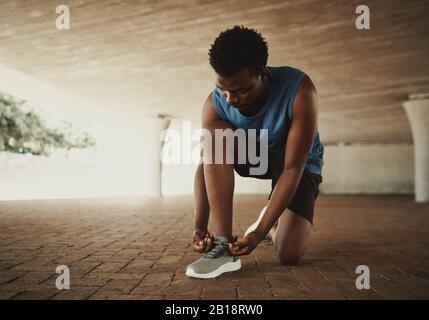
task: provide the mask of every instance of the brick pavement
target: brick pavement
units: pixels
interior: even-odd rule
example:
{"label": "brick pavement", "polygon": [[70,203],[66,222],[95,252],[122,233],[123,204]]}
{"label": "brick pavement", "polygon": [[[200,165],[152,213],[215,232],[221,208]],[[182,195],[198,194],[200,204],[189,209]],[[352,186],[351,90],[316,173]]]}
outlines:
{"label": "brick pavement", "polygon": [[[386,299],[429,299],[429,204],[414,204],[412,196],[321,196],[317,202],[312,239],[306,256],[300,265],[291,267],[280,265],[271,245],[263,243],[249,256],[242,257],[242,269],[237,272],[225,274],[216,279],[204,280],[186,278],[184,273],[186,266],[198,258],[198,254],[192,252],[190,242],[193,223],[193,204],[191,196],[146,199],[130,197],[121,198],[74,200],[51,200],[0,202],[0,299]],[[266,196],[235,196],[234,233],[241,235],[254,220],[263,206]],[[357,290],[355,286],[355,267],[360,264],[368,265],[371,273],[371,290]],[[69,266],[71,275],[71,289],[62,291],[55,288],[56,267],[61,264]]]}

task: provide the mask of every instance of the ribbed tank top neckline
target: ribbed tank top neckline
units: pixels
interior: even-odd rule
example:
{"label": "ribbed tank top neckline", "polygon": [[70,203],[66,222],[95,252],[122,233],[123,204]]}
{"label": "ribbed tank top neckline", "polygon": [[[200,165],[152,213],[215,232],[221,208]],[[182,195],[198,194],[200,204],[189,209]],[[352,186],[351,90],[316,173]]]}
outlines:
{"label": "ribbed tank top neckline", "polygon": [[246,116],[242,114],[237,110],[237,114],[241,119],[246,120],[252,120],[257,118],[264,114],[266,110],[268,107],[270,100],[272,96],[273,88],[273,79],[270,67],[267,66],[266,68],[268,77],[269,79],[269,92],[265,102],[264,103],[263,107],[258,111],[258,113],[252,116]]}

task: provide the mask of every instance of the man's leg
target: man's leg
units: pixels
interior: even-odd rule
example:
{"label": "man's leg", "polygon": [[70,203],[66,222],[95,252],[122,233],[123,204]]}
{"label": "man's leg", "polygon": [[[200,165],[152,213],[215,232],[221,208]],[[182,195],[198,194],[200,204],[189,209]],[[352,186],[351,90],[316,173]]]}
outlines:
{"label": "man's leg", "polygon": [[[197,214],[201,214],[201,217],[195,217],[201,221],[204,220],[203,214],[206,206],[204,193],[202,185],[205,185],[205,190],[208,202],[208,208],[213,217],[216,234],[213,240],[213,248],[205,253],[201,258],[187,266],[185,274],[190,277],[201,278],[214,278],[225,272],[238,271],[241,267],[241,261],[238,257],[230,256],[228,249],[228,243],[233,241],[232,230],[232,205],[234,186],[234,177],[233,164],[226,164],[226,156],[221,164],[216,164],[214,160],[216,155],[216,151],[222,150],[225,156],[225,142],[229,139],[222,139],[220,146],[211,145],[205,144],[203,149],[204,159],[202,170],[196,174],[196,182],[195,186],[199,188],[195,194],[196,206]],[[231,125],[223,121],[217,121],[208,128],[214,138],[216,129],[230,129],[234,130]],[[211,153],[207,152],[211,149]]]}
{"label": "man's leg", "polygon": [[299,263],[300,259],[304,256],[311,233],[312,227],[311,223],[303,217],[298,215],[289,209],[286,209],[284,213],[279,217],[277,226],[276,226],[271,229],[270,234],[273,240],[273,244],[280,262],[281,263],[287,265],[295,265]]}
{"label": "man's leg", "polygon": [[[219,120],[212,123],[209,128],[208,128],[212,135],[211,163],[204,163],[203,167],[205,183],[210,210],[213,218],[215,229],[215,233],[218,235],[227,237],[232,241],[233,237],[232,232],[232,213],[233,203],[234,181],[234,175],[233,164],[226,164],[226,155],[227,149],[225,137],[222,141],[221,145],[215,143],[215,129],[230,129],[234,130],[233,126],[227,122]],[[215,164],[215,158],[216,152],[221,152],[223,152],[223,160],[221,164]],[[204,149],[204,153],[208,152]]]}
{"label": "man's leg", "polygon": [[194,191],[195,213],[194,211],[195,216],[194,227],[199,229],[206,230],[208,226],[209,217],[210,213],[210,208],[205,184],[204,171],[203,164],[199,164],[196,171],[194,181]]}

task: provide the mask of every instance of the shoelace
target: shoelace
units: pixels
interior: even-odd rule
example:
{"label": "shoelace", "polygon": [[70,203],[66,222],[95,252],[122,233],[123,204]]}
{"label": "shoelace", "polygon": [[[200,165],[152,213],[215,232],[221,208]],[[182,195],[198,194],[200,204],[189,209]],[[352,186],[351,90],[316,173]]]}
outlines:
{"label": "shoelace", "polygon": [[214,240],[214,248],[208,252],[204,254],[204,257],[211,258],[216,258],[224,254],[225,251],[228,250],[229,246],[229,244],[225,242],[217,241],[219,240]]}

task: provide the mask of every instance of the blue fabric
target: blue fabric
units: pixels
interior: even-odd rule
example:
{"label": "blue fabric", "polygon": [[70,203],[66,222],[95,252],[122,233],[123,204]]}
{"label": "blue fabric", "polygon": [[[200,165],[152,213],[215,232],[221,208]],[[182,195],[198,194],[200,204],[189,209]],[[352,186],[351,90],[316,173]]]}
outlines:
{"label": "blue fabric", "polygon": [[[267,100],[262,108],[256,115],[248,117],[243,115],[236,109],[229,105],[218,88],[214,89],[212,96],[212,102],[220,118],[231,123],[235,128],[252,129],[268,129],[268,150],[282,160],[284,159],[285,145],[292,116],[292,109],[295,97],[301,81],[304,77],[305,73],[297,69],[286,66],[284,67],[267,67],[268,75],[271,81],[270,90]],[[317,174],[321,174],[323,165],[324,148],[320,140],[318,131],[317,131],[309,153],[305,168],[311,172]]]}

